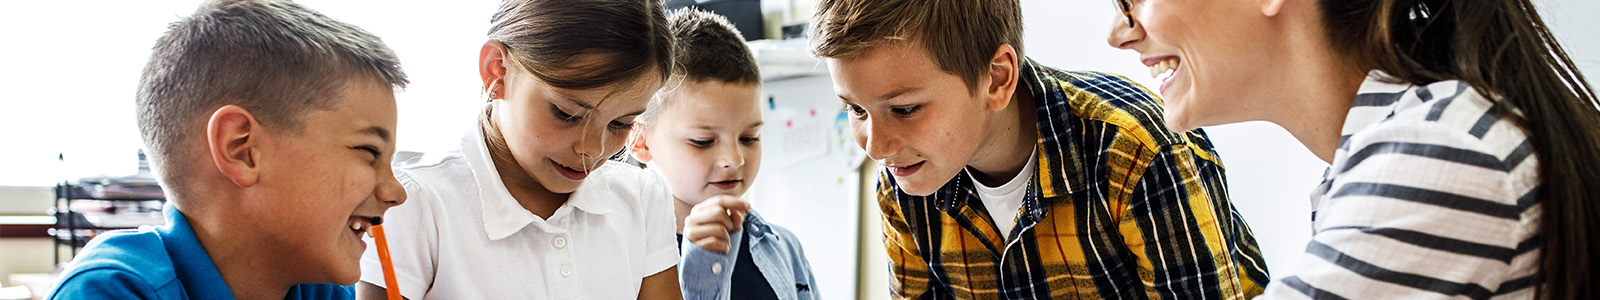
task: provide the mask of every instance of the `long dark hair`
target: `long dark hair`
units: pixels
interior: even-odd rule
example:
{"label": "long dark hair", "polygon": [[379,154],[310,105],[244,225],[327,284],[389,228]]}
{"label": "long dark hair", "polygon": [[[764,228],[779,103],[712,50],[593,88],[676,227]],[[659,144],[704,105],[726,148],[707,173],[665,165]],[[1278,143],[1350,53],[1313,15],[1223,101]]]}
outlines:
{"label": "long dark hair", "polygon": [[1600,250],[1600,240],[1590,236],[1600,232],[1600,183],[1600,122],[1600,112],[1594,91],[1544,24],[1530,0],[1321,0],[1320,5],[1331,42],[1337,50],[1390,75],[1393,79],[1419,85],[1444,80],[1461,80],[1499,104],[1494,107],[1525,129],[1536,153],[1541,184],[1536,194],[1542,210],[1539,232],[1539,270],[1534,280],[1537,293],[1544,299],[1589,299],[1600,297],[1593,286],[1600,284],[1600,266],[1593,261],[1592,253]]}

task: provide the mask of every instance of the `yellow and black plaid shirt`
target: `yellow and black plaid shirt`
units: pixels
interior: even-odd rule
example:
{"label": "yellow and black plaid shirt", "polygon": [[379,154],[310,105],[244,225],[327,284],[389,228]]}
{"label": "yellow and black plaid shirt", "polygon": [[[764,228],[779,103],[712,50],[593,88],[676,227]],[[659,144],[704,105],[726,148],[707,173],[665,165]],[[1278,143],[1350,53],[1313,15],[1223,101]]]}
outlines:
{"label": "yellow and black plaid shirt", "polygon": [[1222,164],[1203,131],[1171,132],[1161,123],[1162,107],[1158,99],[1142,87],[1114,74],[1053,70],[1026,59],[1021,82],[1035,99],[1038,123],[1037,170],[1008,239],[998,233],[965,171],[959,174],[931,196],[914,196],[902,192],[888,173],[880,174],[879,202],[885,218],[885,244],[891,263],[891,289],[895,297],[913,299],[1243,299],[1261,294],[1268,279],[1265,265],[1250,229],[1228,199]]}

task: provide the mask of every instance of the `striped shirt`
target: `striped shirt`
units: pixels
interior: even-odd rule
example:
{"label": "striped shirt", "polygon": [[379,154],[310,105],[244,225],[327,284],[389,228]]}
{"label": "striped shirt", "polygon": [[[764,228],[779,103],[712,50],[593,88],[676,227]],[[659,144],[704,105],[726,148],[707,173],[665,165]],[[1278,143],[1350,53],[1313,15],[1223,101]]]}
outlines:
{"label": "striped shirt", "polygon": [[1270,285],[1266,297],[1292,299],[1433,299],[1444,298],[1495,299],[1532,299],[1531,279],[1537,268],[1537,225],[1540,210],[1535,199],[1537,161],[1524,133],[1502,109],[1461,81],[1443,81],[1421,86],[1383,82],[1384,74],[1374,71],[1361,87],[1343,126],[1341,141],[1321,186],[1313,194],[1313,236],[1294,274]]}
{"label": "striped shirt", "polygon": [[1020,85],[1035,98],[1038,136],[1035,171],[1008,238],[999,233],[966,171],[959,174],[929,196],[912,196],[901,191],[888,173],[880,175],[879,201],[885,220],[885,246],[890,259],[892,296],[905,299],[1072,299],[1237,299],[1259,295],[1268,277],[1252,233],[1228,199],[1222,166],[1203,131],[1175,133],[1163,126],[1160,101],[1147,90],[1119,76],[1103,73],[1058,71],[1025,61]]}

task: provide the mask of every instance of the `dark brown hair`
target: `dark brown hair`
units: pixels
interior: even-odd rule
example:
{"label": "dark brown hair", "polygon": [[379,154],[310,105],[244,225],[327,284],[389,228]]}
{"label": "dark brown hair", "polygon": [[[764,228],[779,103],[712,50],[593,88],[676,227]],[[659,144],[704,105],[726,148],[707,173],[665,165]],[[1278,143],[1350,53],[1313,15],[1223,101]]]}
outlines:
{"label": "dark brown hair", "polygon": [[[491,19],[489,38],[500,41],[508,50],[510,59],[540,80],[554,87],[566,89],[591,89],[629,81],[653,74],[664,80],[671,71],[671,45],[665,24],[664,8],[657,0],[504,0]],[[574,59],[585,54],[602,55],[601,63],[574,64]]]}
{"label": "dark brown hair", "polygon": [[1012,45],[1020,58],[1023,53],[1021,11],[1017,0],[976,1],[966,0],[820,0],[810,30],[813,54],[827,58],[842,58],[859,54],[874,46],[889,42],[919,41],[919,46],[928,52],[940,69],[961,77],[971,90],[977,90],[978,78],[987,73],[990,59],[1001,45]]}
{"label": "dark brown hair", "polygon": [[176,146],[204,132],[200,125],[210,112],[225,105],[236,105],[250,112],[264,128],[292,133],[299,132],[303,116],[314,110],[325,110],[337,105],[338,94],[349,80],[368,79],[403,88],[408,82],[397,57],[379,38],[357,27],[333,19],[289,1],[263,0],[259,1],[211,1],[204,4],[192,15],[171,24],[168,31],[157,41],[141,77],[136,98],[136,113],[141,134],[155,166],[163,172],[157,172],[172,194],[182,191],[181,162],[190,161],[188,150]]}
{"label": "dark brown hair", "polygon": [[713,81],[736,84],[757,85],[761,84],[761,76],[756,61],[738,30],[721,15],[692,8],[685,8],[670,12],[667,18],[673,40],[673,78],[661,94],[651,100],[644,114],[638,119],[645,123],[653,122],[663,109],[676,100],[669,92],[680,84]]}
{"label": "dark brown hair", "polygon": [[1600,296],[1593,287],[1600,283],[1600,265],[1595,264],[1593,255],[1600,250],[1600,240],[1593,236],[1600,231],[1600,183],[1600,127],[1600,111],[1592,88],[1547,28],[1530,0],[1324,0],[1319,2],[1332,45],[1340,51],[1389,74],[1393,79],[1419,85],[1444,80],[1461,80],[1497,103],[1495,110],[1514,119],[1529,134],[1528,139],[1535,150],[1541,183],[1536,196],[1542,210],[1539,231],[1539,270],[1534,283],[1540,297],[1554,299],[1592,299]]}
{"label": "dark brown hair", "polygon": [[721,15],[692,8],[686,8],[673,11],[668,18],[673,40],[673,62],[679,69],[674,73],[693,81],[716,80],[734,83],[759,83],[761,79],[757,64],[739,31]]}

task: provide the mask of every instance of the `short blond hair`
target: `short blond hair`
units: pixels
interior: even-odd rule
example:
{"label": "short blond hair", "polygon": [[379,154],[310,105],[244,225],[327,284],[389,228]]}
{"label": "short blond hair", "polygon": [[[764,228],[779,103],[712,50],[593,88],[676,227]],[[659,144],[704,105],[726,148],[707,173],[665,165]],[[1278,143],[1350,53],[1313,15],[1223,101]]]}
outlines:
{"label": "short blond hair", "polygon": [[1001,45],[1011,45],[1020,57],[1022,53],[1022,27],[1020,7],[1017,0],[995,0],[981,1],[959,0],[822,0],[817,7],[810,30],[812,53],[823,58],[847,58],[864,52],[871,48],[885,43],[915,41],[928,52],[940,69],[961,77],[970,90],[977,90],[978,77],[987,72],[990,58]]}

